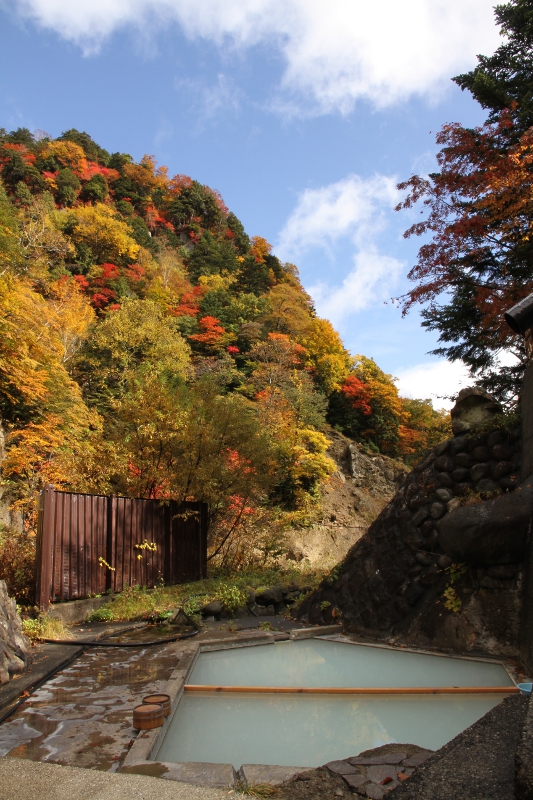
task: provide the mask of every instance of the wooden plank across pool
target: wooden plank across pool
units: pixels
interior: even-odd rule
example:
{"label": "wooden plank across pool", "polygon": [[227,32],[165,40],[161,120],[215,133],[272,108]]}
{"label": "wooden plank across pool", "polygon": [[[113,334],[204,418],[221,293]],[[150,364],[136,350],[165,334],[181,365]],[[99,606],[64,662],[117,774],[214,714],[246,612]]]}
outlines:
{"label": "wooden plank across pool", "polygon": [[183,687],[186,692],[209,692],[287,694],[360,695],[415,695],[466,694],[517,694],[520,690],[515,686],[462,686],[440,687],[295,687],[249,686],[187,684]]}

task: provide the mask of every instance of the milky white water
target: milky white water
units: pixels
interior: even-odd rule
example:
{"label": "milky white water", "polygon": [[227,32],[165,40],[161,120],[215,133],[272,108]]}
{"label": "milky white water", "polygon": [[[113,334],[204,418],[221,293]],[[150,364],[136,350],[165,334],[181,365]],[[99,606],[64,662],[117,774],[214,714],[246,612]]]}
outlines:
{"label": "milky white water", "polygon": [[[410,743],[437,750],[502,700],[502,695],[343,696],[213,693],[186,693],[182,698],[162,744],[155,758],[160,761],[232,763],[236,769],[245,763],[313,767],[331,760],[346,758],[389,742]],[[481,686],[513,686],[503,666],[493,663],[419,654],[317,639],[202,653],[187,682],[191,684],[260,686],[350,687]]]}

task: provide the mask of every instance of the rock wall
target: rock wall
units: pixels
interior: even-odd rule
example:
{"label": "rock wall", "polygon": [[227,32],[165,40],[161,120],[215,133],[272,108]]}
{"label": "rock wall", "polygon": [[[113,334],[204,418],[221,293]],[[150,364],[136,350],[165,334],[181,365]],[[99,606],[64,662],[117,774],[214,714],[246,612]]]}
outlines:
{"label": "rock wall", "polygon": [[514,563],[494,564],[470,563],[453,573],[452,560],[445,552],[439,539],[439,528],[447,517],[463,510],[459,505],[471,496],[481,508],[493,492],[513,492],[520,482],[521,429],[475,432],[467,429],[465,433],[436,446],[409,474],[392,500],[347,555],[299,609],[299,615],[313,623],[329,623],[341,617],[346,629],[368,636],[462,651],[475,650],[510,655],[518,654],[523,578],[522,556]]}
{"label": "rock wall", "polygon": [[9,597],[5,582],[0,579],[0,685],[8,682],[11,676],[25,671],[31,661],[31,644],[28,638],[23,634],[21,618],[17,612],[15,600]]}
{"label": "rock wall", "polygon": [[[525,564],[525,577],[521,641],[521,661],[533,672],[533,543],[530,529]],[[521,401],[523,440],[522,479],[525,480],[528,476],[533,475],[533,362],[530,362],[526,369],[522,386]]]}
{"label": "rock wall", "polygon": [[308,527],[295,528],[288,532],[288,560],[324,567],[331,567],[344,557],[352,545],[365,534],[370,524],[394,495],[409,470],[403,463],[381,455],[370,456],[362,452],[356,443],[338,432],[332,431],[328,434],[330,445],[327,454],[337,463],[337,470],[323,489],[321,518],[314,524]]}

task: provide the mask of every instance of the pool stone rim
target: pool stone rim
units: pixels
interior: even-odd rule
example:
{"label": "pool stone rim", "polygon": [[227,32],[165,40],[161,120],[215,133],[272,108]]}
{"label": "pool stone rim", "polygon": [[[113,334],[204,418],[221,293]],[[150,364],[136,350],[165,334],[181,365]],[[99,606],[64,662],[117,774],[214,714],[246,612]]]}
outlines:
{"label": "pool stone rim", "polygon": [[[171,712],[165,719],[163,726],[155,729],[139,732],[119,771],[134,773],[136,769],[145,773],[151,769],[161,769],[160,777],[172,780],[191,782],[185,776],[177,777],[180,771],[187,774],[187,765],[199,768],[203,765],[207,780],[199,785],[230,789],[241,780],[243,765],[236,771],[231,764],[204,762],[165,762],[154,760],[151,755],[158,751],[179,705],[188,677],[192,672],[199,656],[203,652],[273,644],[279,641],[291,641],[314,638],[390,650],[496,664],[502,665],[516,687],[519,679],[513,664],[496,657],[482,655],[456,654],[381,642],[359,641],[342,633],[341,625],[329,625],[294,629],[288,632],[269,632],[253,633],[203,641],[190,641],[183,648],[178,667],[174,670],[162,691],[171,697]],[[230,766],[233,773],[233,785],[229,785],[226,778],[220,782],[219,775],[229,774]],[[287,767],[296,775],[303,767]],[[254,765],[274,769],[277,765]]]}

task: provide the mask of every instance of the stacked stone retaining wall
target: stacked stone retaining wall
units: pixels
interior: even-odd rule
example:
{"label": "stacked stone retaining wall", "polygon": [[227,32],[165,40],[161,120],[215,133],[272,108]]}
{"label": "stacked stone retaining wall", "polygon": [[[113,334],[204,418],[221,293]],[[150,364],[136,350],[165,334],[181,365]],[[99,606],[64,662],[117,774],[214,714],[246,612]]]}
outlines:
{"label": "stacked stone retaining wall", "polygon": [[520,484],[521,428],[494,430],[456,437],[437,445],[409,474],[394,497],[363,537],[299,609],[299,615],[313,623],[327,623],[341,618],[347,630],[374,637],[390,638],[453,649],[480,650],[511,655],[517,653],[520,622],[522,582],[522,563],[461,567],[459,576],[439,542],[437,524],[461,503],[480,502],[503,492],[511,492]]}

